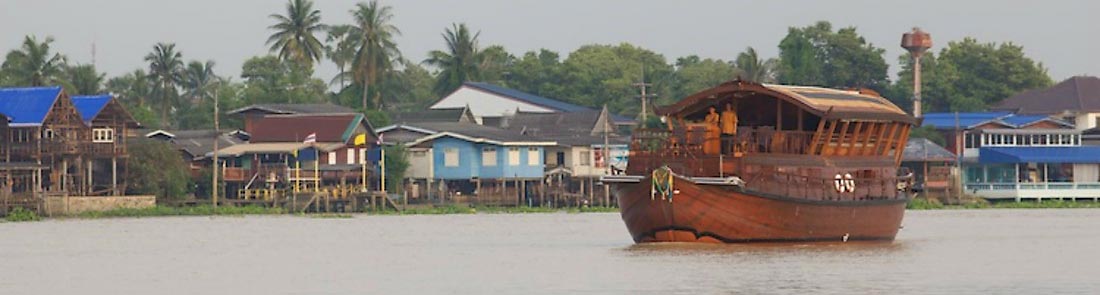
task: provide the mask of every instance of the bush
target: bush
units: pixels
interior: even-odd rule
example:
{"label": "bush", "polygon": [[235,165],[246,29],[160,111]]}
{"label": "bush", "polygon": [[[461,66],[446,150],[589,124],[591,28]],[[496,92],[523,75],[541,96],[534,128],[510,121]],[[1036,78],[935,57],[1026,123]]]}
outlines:
{"label": "bush", "polygon": [[907,204],[906,209],[922,210],[937,209],[944,209],[945,207],[942,203],[935,199],[918,198],[914,198]]}
{"label": "bush", "polygon": [[160,199],[182,199],[188,191],[191,183],[188,166],[183,160],[180,153],[164,142],[148,139],[137,139],[130,142],[130,158],[127,167],[127,178],[129,186],[128,193],[137,194],[155,195]]}
{"label": "bush", "polygon": [[8,222],[14,222],[37,221],[42,219],[38,214],[33,211],[27,210],[21,207],[17,207],[9,213],[5,218]]}

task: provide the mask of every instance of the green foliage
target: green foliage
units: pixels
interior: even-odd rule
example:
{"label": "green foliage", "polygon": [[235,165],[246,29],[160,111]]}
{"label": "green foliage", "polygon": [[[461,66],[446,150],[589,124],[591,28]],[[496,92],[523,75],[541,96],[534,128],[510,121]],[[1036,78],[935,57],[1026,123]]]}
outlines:
{"label": "green foliage", "polygon": [[33,211],[27,210],[21,207],[16,207],[5,216],[5,220],[9,222],[15,222],[38,221],[42,219],[37,213]]}
{"label": "green foliage", "polygon": [[153,81],[152,95],[158,100],[154,103],[160,106],[160,128],[165,129],[170,128],[170,111],[172,107],[179,104],[179,94],[176,86],[180,83],[183,66],[182,53],[175,51],[175,43],[159,43],[154,46],[153,51],[145,56],[144,60],[149,63],[149,79]]}
{"label": "green foliage", "polygon": [[0,72],[4,72],[7,81],[0,81],[13,86],[42,86],[59,82],[66,62],[64,56],[56,53],[51,54],[50,46],[54,41],[53,37],[48,37],[40,44],[35,36],[24,36],[24,40],[20,48],[7,53],[4,61],[0,66]]}
{"label": "green foliage", "polygon": [[674,86],[673,97],[682,98],[704,89],[716,86],[723,82],[729,81],[734,77],[736,70],[726,61],[715,59],[701,59],[697,56],[694,55],[680,58],[676,61],[676,73],[675,71],[676,82]]}
{"label": "green foliage", "polygon": [[286,5],[286,15],[273,14],[269,16],[277,22],[268,28],[276,31],[268,39],[266,43],[270,45],[270,52],[278,52],[278,56],[284,60],[290,60],[311,68],[314,61],[319,61],[324,53],[324,46],[314,35],[327,29],[321,22],[320,11],[313,9],[313,2],[309,0],[290,0]]}
{"label": "green foliage", "polygon": [[942,203],[935,199],[919,198],[914,198],[907,204],[906,209],[917,210],[945,209],[945,207]]}
{"label": "green foliage", "polygon": [[190,186],[189,167],[183,160],[179,153],[166,143],[155,140],[141,138],[132,140],[129,145],[129,158],[126,178],[129,184],[128,194],[152,194],[162,199],[178,199],[184,197]]}
{"label": "green foliage", "polygon": [[596,107],[607,104],[611,112],[618,113],[637,114],[640,110],[640,101],[637,97],[639,91],[634,85],[644,79],[652,84],[651,93],[658,97],[650,101],[657,105],[666,104],[679,99],[672,97],[672,86],[675,82],[673,67],[668,64],[664,56],[630,44],[624,43],[619,45],[585,45],[570,54],[563,63],[564,68],[563,85],[568,85],[557,98],[585,106]]}
{"label": "green foliage", "polygon": [[239,207],[231,206],[225,206],[213,207],[209,205],[200,205],[198,206],[175,207],[161,206],[157,206],[146,208],[135,209],[129,208],[122,208],[105,211],[94,211],[84,212],[78,215],[78,217],[85,218],[105,218],[128,217],[180,216],[194,216],[227,215],[239,216],[246,215],[283,214],[287,212],[280,208],[263,207],[255,206],[243,206]]}
{"label": "green foliage", "polygon": [[406,148],[401,145],[397,145],[393,146],[385,146],[385,170],[387,179],[386,181],[388,191],[399,192],[403,191],[403,184],[407,170],[410,165]]}
{"label": "green foliage", "polygon": [[743,80],[765,83],[772,83],[775,79],[775,67],[778,62],[775,58],[765,60],[758,55],[754,48],[749,47],[743,52],[738,54],[734,62],[736,70],[736,74]]}
{"label": "green foliage", "polygon": [[379,128],[392,124],[387,112],[376,110],[368,110],[364,112],[366,119],[371,123],[372,127]]}
{"label": "green foliage", "polygon": [[815,85],[838,88],[863,87],[884,91],[889,84],[887,73],[888,66],[883,57],[885,50],[875,47],[858,34],[855,27],[842,28],[834,32],[830,23],[825,21],[819,21],[813,25],[801,28],[790,28],[787,36],[779,43],[780,53],[778,79],[780,83],[802,85]]}
{"label": "green foliage", "polygon": [[249,58],[242,67],[241,77],[245,79],[244,86],[242,90],[242,99],[244,104],[269,103],[314,103],[323,101],[325,97],[326,85],[322,80],[312,78],[313,71],[306,65],[292,61],[285,61],[273,56],[264,56]]}
{"label": "green foliage", "polygon": [[345,39],[355,50],[351,62],[353,66],[352,74],[354,83],[359,85],[362,109],[367,109],[370,103],[376,108],[381,109],[384,103],[380,89],[374,86],[385,82],[391,74],[394,64],[399,60],[401,55],[393,38],[402,34],[392,23],[393,16],[391,7],[379,4],[378,0],[373,0],[368,3],[357,3],[355,9],[351,10],[354,21],[352,25],[348,26]]}
{"label": "green foliage", "polygon": [[[922,95],[925,111],[939,112],[960,111],[982,111],[1006,98],[1025,90],[1047,87],[1053,83],[1041,63],[1037,63],[1024,55],[1022,47],[1009,43],[980,43],[974,38],[966,38],[961,41],[949,42],[937,56],[927,52],[922,59]],[[895,100],[907,105],[911,99],[912,83],[912,66],[907,54],[898,58],[902,65],[898,82],[895,86]]]}
{"label": "green foliage", "polygon": [[484,58],[478,46],[478,38],[480,32],[471,33],[465,23],[461,24],[452,24],[452,28],[446,29],[443,35],[447,47],[447,51],[434,50],[428,53],[428,57],[424,62],[440,70],[436,77],[436,82],[433,90],[436,95],[442,96],[448,94],[458,88],[463,83],[469,81],[482,81],[481,64]]}
{"label": "green foliage", "polygon": [[946,141],[942,133],[938,131],[932,126],[921,126],[923,127],[915,128],[911,129],[910,136],[912,138],[924,138],[929,140],[941,146],[946,146]]}
{"label": "green foliage", "polygon": [[105,74],[98,72],[94,66],[90,64],[84,64],[86,65],[64,66],[61,80],[65,86],[66,92],[71,95],[86,95],[101,94],[101,88],[105,79]]}

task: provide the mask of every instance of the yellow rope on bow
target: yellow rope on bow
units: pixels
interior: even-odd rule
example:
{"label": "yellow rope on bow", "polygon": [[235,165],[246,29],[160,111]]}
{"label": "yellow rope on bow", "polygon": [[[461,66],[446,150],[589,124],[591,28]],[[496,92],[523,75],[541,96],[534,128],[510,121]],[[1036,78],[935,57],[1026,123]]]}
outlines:
{"label": "yellow rope on bow", "polygon": [[666,166],[654,170],[651,174],[651,179],[652,183],[651,188],[651,201],[659,193],[662,200],[667,198],[671,203],[673,195],[673,174],[670,168]]}

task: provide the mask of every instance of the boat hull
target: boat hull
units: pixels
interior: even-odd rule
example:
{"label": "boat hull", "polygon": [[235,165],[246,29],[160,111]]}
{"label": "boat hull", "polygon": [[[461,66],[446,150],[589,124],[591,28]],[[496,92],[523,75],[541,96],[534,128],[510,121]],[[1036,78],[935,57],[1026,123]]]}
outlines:
{"label": "boat hull", "polygon": [[612,191],[617,198],[621,209],[622,218],[635,242],[639,243],[656,242],[697,242],[720,243],[810,241],[893,240],[899,229],[904,214],[906,199],[881,200],[840,201],[806,200],[779,196],[758,194],[728,185],[700,185],[679,177],[675,182],[675,193],[672,201],[651,197],[651,180],[647,177],[636,183],[612,183]]}

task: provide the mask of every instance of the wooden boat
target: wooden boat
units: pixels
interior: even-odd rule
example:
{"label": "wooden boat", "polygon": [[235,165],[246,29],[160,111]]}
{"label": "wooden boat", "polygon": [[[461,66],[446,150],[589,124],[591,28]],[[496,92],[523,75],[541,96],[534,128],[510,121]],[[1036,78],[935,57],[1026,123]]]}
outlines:
{"label": "wooden boat", "polygon": [[667,128],[635,130],[626,175],[603,177],[621,206],[622,217],[635,242],[750,242],[892,240],[898,231],[909,196],[900,189],[909,179],[896,175],[909,130],[916,120],[878,94],[868,90],[841,90],[813,87],[760,84],[746,81],[730,81],[690,96],[672,105],[656,108]]}

